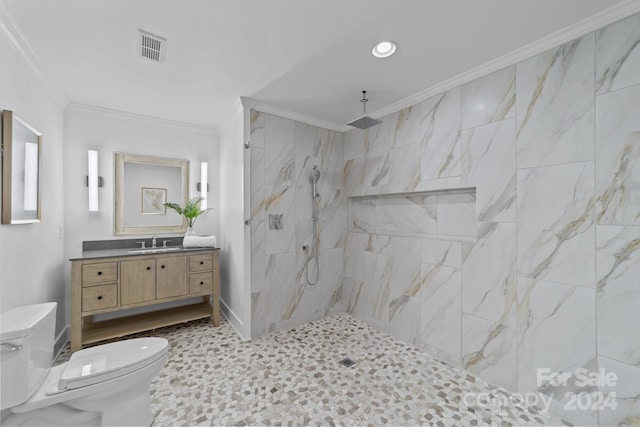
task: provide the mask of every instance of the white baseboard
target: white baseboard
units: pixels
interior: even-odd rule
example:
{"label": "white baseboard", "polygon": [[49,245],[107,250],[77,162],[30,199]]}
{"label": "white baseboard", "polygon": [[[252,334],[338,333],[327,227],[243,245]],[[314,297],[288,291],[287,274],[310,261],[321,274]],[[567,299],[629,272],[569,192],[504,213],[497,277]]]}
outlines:
{"label": "white baseboard", "polygon": [[222,313],[229,322],[236,332],[244,342],[250,341],[251,339],[250,337],[246,337],[243,332],[245,328],[244,323],[226,303],[221,297],[219,300],[221,304],[220,306]]}

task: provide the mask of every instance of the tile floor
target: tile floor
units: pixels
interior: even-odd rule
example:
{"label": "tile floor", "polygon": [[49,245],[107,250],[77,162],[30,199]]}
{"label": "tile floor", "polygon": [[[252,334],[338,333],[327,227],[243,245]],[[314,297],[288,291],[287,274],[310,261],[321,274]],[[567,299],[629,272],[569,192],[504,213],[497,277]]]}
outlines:
{"label": "tile floor", "polygon": [[[397,340],[346,314],[340,314],[285,331],[276,332],[249,342],[242,342],[224,317],[219,328],[214,328],[207,319],[136,335],[166,337],[171,345],[169,361],[151,388],[152,407],[155,417],[154,426],[198,425],[328,425],[391,425],[395,426],[416,425],[456,426],[495,425],[557,425],[566,422],[518,404],[508,403],[490,407],[473,405],[473,396],[483,393],[500,402],[509,402],[509,394],[445,363],[434,359],[420,350]],[[348,357],[357,363],[346,368],[338,362]],[[68,349],[58,357],[58,362],[68,359]]]}

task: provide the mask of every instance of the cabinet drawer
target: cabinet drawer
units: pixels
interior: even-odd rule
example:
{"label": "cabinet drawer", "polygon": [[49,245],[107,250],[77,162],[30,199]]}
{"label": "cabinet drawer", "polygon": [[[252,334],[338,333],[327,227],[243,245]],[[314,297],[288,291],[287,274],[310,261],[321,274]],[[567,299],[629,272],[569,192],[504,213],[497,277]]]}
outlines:
{"label": "cabinet drawer", "polygon": [[191,274],[189,277],[189,294],[196,294],[206,292],[211,292],[213,289],[213,273],[209,272],[207,273],[201,273]]}
{"label": "cabinet drawer", "polygon": [[111,284],[107,285],[102,285],[87,287],[82,288],[82,311],[85,312],[114,307],[117,307],[117,284]]}
{"label": "cabinet drawer", "polygon": [[82,266],[82,285],[88,285],[100,283],[110,283],[118,281],[118,266],[117,262],[109,262],[107,263],[88,264]]}
{"label": "cabinet drawer", "polygon": [[208,271],[212,270],[213,266],[213,257],[211,253],[207,254],[193,255],[189,256],[189,272],[204,271]]}

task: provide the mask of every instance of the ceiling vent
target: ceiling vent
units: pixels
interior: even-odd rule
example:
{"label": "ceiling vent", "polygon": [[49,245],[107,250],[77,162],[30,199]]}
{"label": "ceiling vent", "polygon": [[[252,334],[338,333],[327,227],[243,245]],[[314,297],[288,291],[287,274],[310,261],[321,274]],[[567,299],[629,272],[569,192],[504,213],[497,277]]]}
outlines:
{"label": "ceiling vent", "polygon": [[140,42],[140,55],[143,57],[152,61],[161,63],[164,62],[165,57],[167,40],[166,39],[142,30],[139,30],[140,36],[139,38]]}

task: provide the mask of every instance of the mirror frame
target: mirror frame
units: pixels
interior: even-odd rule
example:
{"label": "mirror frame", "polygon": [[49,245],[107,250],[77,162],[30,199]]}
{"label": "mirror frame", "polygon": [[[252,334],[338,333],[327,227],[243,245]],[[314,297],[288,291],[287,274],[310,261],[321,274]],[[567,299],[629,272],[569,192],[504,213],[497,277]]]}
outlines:
{"label": "mirror frame", "polygon": [[[42,134],[27,123],[19,118],[10,110],[2,110],[2,201],[1,218],[0,222],[3,224],[20,224],[37,223],[41,221],[41,195],[42,175],[41,171],[42,155]],[[18,122],[25,127],[37,137],[38,152],[37,157],[38,161],[37,170],[37,209],[36,218],[30,219],[16,219],[12,218],[12,192],[20,190],[17,188],[13,188],[12,175],[12,155],[14,146],[13,135],[14,122]]]}
{"label": "mirror frame", "polygon": [[156,166],[179,167],[181,170],[182,204],[186,205],[189,195],[189,160],[168,158],[153,156],[114,152],[115,183],[114,188],[114,235],[150,234],[173,233],[185,232],[187,229],[187,223],[186,218],[182,217],[182,224],[178,225],[145,225],[125,226],[124,219],[124,194],[125,182],[124,171],[125,163],[131,163]]}

